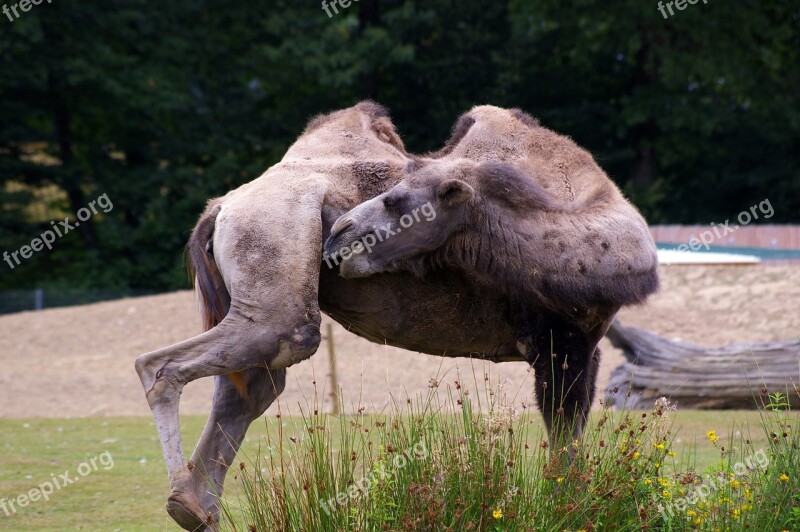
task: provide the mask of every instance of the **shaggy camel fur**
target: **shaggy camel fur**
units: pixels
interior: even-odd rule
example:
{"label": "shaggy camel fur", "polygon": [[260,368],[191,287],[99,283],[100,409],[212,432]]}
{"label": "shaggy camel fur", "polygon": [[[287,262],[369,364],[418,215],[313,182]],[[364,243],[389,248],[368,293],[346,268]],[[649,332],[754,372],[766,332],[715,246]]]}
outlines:
{"label": "shaggy camel fur", "polygon": [[[187,244],[207,331],[193,338],[139,357],[135,365],[153,413],[172,486],[166,509],[185,530],[217,529],[219,513],[217,497],[222,491],[225,475],[251,422],[259,417],[284,389],[286,368],[313,355],[319,345],[320,309],[358,335],[373,341],[440,356],[477,356],[495,361],[523,360],[525,334],[518,326],[511,299],[489,289],[459,268],[434,268],[421,277],[405,272],[377,275],[362,279],[347,279],[321,259],[322,245],[335,221],[350,209],[387,191],[401,181],[407,165],[465,157],[479,164],[490,151],[505,155],[516,150],[513,138],[486,137],[484,149],[468,133],[451,140],[440,153],[422,159],[408,154],[383,108],[369,101],[313,120],[282,160],[259,178],[209,203]],[[211,415],[190,461],[185,460],[179,430],[178,406],[181,390],[189,381],[215,375],[215,390]],[[536,330],[541,334],[559,327],[543,319]],[[607,326],[606,320],[591,332],[599,340]],[[527,116],[511,113],[511,119],[523,123]],[[469,142],[468,154],[461,153],[461,142]],[[479,116],[468,130],[482,125]]]}
{"label": "shaggy camel fur", "polygon": [[644,220],[588,154],[569,139],[539,126],[534,119],[517,111],[485,106],[473,109],[458,121],[450,143],[431,160],[410,162],[405,178],[392,189],[354,208],[335,222],[324,252],[342,262],[341,275],[350,278],[366,278],[377,273],[410,272],[423,279],[441,270],[456,270],[485,293],[503,297],[507,318],[513,325],[525,356],[535,370],[537,399],[554,447],[580,437],[593,399],[600,354],[597,345],[621,306],[641,303],[658,288],[656,248]]}

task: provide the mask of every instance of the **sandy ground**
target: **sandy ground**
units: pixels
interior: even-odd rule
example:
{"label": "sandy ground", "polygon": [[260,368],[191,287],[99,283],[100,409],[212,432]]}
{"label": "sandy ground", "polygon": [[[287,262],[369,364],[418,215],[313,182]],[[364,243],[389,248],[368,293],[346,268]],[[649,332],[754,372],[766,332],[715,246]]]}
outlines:
{"label": "sandy ground", "polygon": [[[188,290],[169,294],[0,317],[0,418],[149,415],[149,410],[132,365],[139,354],[183,340],[200,332],[194,294]],[[662,291],[645,306],[623,310],[619,316],[624,324],[644,327],[666,337],[707,345],[787,339],[800,337],[800,267],[726,266],[670,266],[662,268]],[[362,407],[371,411],[383,409],[393,395],[398,401],[428,390],[432,378],[450,386],[457,378],[473,389],[482,387],[484,372],[490,374],[489,385],[503,383],[505,392],[519,405],[531,404],[532,375],[524,363],[491,364],[465,359],[445,359],[373,344],[359,338],[334,325],[338,377],[349,411]],[[268,412],[272,413],[312,403],[316,394],[325,410],[331,409],[328,353],[325,342],[314,357],[289,369],[286,391]],[[213,385],[211,379],[202,379],[186,387],[180,408],[183,414],[207,414]],[[599,383],[604,388],[612,369],[622,361],[621,354],[604,339],[602,346],[605,353]]]}

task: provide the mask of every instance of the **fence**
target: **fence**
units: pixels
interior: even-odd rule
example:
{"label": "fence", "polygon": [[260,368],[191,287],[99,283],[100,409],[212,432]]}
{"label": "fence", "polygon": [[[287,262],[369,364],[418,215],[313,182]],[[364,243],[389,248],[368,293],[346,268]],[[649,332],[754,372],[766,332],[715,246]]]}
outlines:
{"label": "fence", "polygon": [[47,308],[51,308],[85,304],[123,298],[157,294],[156,290],[93,290],[71,289],[40,289],[0,291],[0,314],[4,314],[25,311],[41,310]]}

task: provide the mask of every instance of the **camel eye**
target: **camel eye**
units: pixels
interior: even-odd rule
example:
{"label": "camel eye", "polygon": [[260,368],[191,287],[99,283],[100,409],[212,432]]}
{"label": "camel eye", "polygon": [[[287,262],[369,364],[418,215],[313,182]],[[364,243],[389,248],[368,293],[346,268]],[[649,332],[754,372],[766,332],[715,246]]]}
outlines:
{"label": "camel eye", "polygon": [[387,211],[394,212],[396,213],[401,211],[404,202],[402,197],[396,196],[388,196],[383,199],[384,206]]}

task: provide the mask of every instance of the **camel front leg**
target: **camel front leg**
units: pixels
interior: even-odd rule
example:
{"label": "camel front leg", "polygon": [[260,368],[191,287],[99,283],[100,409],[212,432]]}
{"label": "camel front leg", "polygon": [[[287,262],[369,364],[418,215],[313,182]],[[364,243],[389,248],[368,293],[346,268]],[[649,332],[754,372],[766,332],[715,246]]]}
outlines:
{"label": "camel front leg", "polygon": [[613,312],[611,316],[593,327],[585,329],[568,321],[548,316],[538,316],[527,329],[530,333],[522,338],[529,350],[528,359],[534,369],[536,382],[535,394],[547,428],[552,453],[556,457],[564,448],[568,449],[570,460],[576,457],[576,448],[572,443],[582,439],[583,431],[588,420],[595,393],[601,355],[598,344],[613,319]]}
{"label": "camel front leg", "polygon": [[587,421],[594,394],[599,352],[596,348],[596,341],[574,324],[554,316],[538,315],[526,326],[527,334],[520,337],[528,350],[528,360],[534,370],[537,403],[545,421],[552,455],[559,456],[566,449],[571,459],[577,453],[573,441],[581,439],[584,427]]}

